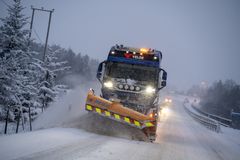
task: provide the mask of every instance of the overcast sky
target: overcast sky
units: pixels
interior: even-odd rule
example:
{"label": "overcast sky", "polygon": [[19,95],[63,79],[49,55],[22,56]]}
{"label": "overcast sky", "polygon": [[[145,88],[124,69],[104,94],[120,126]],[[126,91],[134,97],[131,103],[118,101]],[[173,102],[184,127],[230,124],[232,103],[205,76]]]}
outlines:
{"label": "overcast sky", "polygon": [[[53,14],[49,40],[50,44],[59,44],[66,48],[71,48],[76,52],[80,52],[101,60],[106,59],[107,53],[111,46],[117,43],[135,47],[148,47],[157,49],[163,51],[163,56],[162,67],[168,71],[168,82],[176,86],[181,89],[186,88],[193,84],[199,84],[202,80],[211,83],[216,80],[232,79],[240,83],[240,0],[136,0],[44,0],[23,0],[23,3],[26,8],[25,12],[30,18],[31,14],[30,6],[41,7],[48,9],[55,9]],[[46,13],[41,13],[37,12],[34,23],[34,28],[36,32],[33,35],[37,42],[44,42],[47,28],[48,16]],[[0,0],[0,18],[6,15],[6,7],[2,1],[9,3],[10,0]],[[35,34],[39,34],[39,39]]]}

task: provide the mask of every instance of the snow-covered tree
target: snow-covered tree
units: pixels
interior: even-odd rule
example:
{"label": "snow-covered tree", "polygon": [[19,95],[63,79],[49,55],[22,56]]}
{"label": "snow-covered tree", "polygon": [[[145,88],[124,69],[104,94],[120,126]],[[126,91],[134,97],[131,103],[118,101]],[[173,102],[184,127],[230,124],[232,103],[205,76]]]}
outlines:
{"label": "snow-covered tree", "polygon": [[27,41],[26,36],[28,33],[28,29],[27,31],[24,27],[27,23],[27,19],[29,19],[22,14],[23,7],[21,4],[21,0],[13,0],[13,5],[11,6],[9,5],[7,10],[8,12],[8,16],[4,18],[1,18],[3,25],[1,28],[2,36],[2,48],[4,53],[8,53],[12,51],[13,50],[19,50],[26,51],[27,49]]}
{"label": "snow-covered tree", "polygon": [[21,0],[13,0],[12,6],[8,6],[8,16],[1,19],[3,24],[1,27],[1,38],[0,69],[0,106],[6,110],[6,108],[10,108],[10,113],[14,113],[13,114],[11,121],[19,120],[20,117],[15,115],[21,115],[24,109],[31,107],[35,98],[37,94],[37,91],[35,86],[36,78],[39,65],[37,60],[33,58],[33,52],[29,52],[27,44],[28,40],[27,35],[29,32],[24,28],[27,23],[27,18],[22,14],[23,8],[21,4]]}
{"label": "snow-covered tree", "polygon": [[56,84],[56,77],[58,72],[63,72],[71,68],[65,64],[68,62],[64,61],[59,61],[57,55],[58,54],[61,52],[61,49],[59,49],[49,48],[49,52],[47,54],[45,58],[45,62],[42,62],[42,70],[40,86],[39,94],[40,96],[42,107],[42,111],[48,106],[50,102],[54,101],[55,97],[61,92],[63,92],[66,88],[66,86],[64,85]]}

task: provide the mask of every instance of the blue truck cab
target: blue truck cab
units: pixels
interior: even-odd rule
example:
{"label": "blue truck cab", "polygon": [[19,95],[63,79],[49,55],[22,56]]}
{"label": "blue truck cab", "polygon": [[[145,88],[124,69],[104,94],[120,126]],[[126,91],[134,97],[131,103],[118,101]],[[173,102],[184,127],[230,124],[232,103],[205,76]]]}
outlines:
{"label": "blue truck cab", "polygon": [[121,45],[116,45],[110,48],[108,55],[107,60],[100,63],[98,69],[97,74],[97,78],[100,82],[102,86],[101,89],[101,97],[111,101],[115,101],[119,102],[125,106],[146,115],[150,113],[155,113],[157,117],[158,110],[159,96],[159,91],[166,86],[167,74],[165,70],[161,68],[162,53],[158,50],[147,48],[138,48],[128,47]]}

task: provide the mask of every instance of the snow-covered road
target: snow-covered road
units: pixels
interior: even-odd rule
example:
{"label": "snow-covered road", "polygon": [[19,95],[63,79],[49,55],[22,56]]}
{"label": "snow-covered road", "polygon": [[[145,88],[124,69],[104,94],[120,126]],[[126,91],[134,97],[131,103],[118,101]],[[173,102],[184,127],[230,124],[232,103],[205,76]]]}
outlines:
{"label": "snow-covered road", "polygon": [[223,128],[222,133],[216,133],[207,129],[193,120],[185,111],[182,105],[183,98],[176,96],[173,99],[173,104],[161,114],[161,121],[158,127],[156,143],[151,143],[136,141],[115,137],[99,135],[94,133],[90,133],[78,128],[57,128],[45,129],[32,132],[0,137],[0,160],[19,159],[56,159],[77,160],[84,159],[91,160],[96,159],[111,160],[120,159],[124,160],[128,159],[147,160],[152,159],[175,160],[216,160],[220,159],[223,160],[238,160],[240,156],[240,131]]}
{"label": "snow-covered road", "polygon": [[217,133],[210,130],[201,125],[190,117],[185,111],[182,105],[182,97],[178,97],[174,99],[174,104],[170,107],[169,112],[166,116],[162,115],[161,122],[158,129],[158,137],[157,142],[162,146],[161,155],[162,159],[169,159],[167,160],[175,159],[179,159],[192,160],[190,159],[208,160],[223,159],[221,160],[239,159],[240,155],[240,140],[235,141],[225,132],[230,130],[234,132],[236,136],[240,138],[240,132],[231,129],[225,128],[222,129],[222,133]]}

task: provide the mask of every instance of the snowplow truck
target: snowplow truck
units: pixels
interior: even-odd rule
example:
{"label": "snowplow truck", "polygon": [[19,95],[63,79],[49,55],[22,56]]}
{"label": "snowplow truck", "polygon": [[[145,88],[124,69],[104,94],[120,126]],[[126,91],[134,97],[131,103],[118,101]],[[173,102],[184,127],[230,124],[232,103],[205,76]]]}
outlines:
{"label": "snowplow truck", "polygon": [[126,47],[122,45],[115,45],[110,50],[107,59],[99,64],[97,72],[97,78],[101,84],[101,92],[100,96],[95,95],[93,89],[90,89],[88,93],[85,107],[86,110],[122,123],[138,128],[144,132],[148,140],[154,141],[156,137],[156,133],[159,111],[159,91],[166,86],[167,72],[163,69],[160,66],[162,58],[162,53],[154,49],[146,48],[138,48]]}

